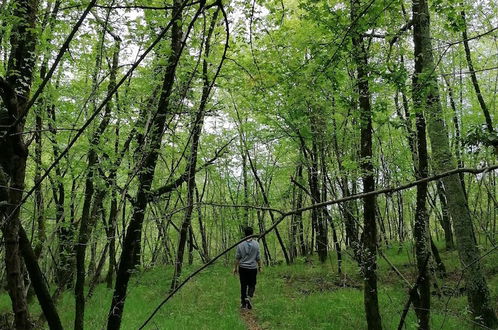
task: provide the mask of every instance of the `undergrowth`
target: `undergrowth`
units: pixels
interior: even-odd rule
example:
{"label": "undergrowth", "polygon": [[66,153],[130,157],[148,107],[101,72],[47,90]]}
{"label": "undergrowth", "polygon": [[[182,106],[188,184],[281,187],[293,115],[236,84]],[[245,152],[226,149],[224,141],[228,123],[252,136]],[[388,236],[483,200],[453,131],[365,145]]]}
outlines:
{"label": "undergrowth", "polygon": [[[262,329],[367,329],[363,307],[362,279],[357,265],[348,255],[344,256],[342,275],[338,275],[335,253],[331,252],[329,259],[324,265],[312,258],[299,259],[292,265],[265,267],[263,273],[259,275],[252,315]],[[246,325],[240,315],[238,278],[231,274],[232,264],[218,263],[207,269],[192,280],[157,313],[146,329],[247,329]],[[432,288],[431,329],[472,329],[459,268],[458,257],[455,251],[445,252],[441,249],[442,255],[449,275],[444,279],[432,278],[437,285]],[[122,325],[122,329],[137,329],[160,302],[168,294],[172,273],[171,266],[159,266],[151,269],[138,271],[130,282]],[[379,257],[378,263],[379,285],[379,301],[384,329],[396,329],[407,298],[408,287],[405,281],[401,279],[386,261]],[[87,302],[85,316],[87,329],[100,329],[105,328],[112,292],[101,283]],[[384,253],[407,280],[413,283],[417,275],[410,247],[384,249]],[[58,307],[65,329],[73,328],[74,300],[72,292],[68,291],[59,300]],[[498,257],[491,255],[483,260],[494,302],[498,300]],[[2,314],[10,313],[10,300],[5,292],[0,295],[0,310]],[[418,324],[411,308],[405,323],[405,329],[416,329]],[[40,310],[35,301],[30,308],[32,316],[39,315]],[[195,269],[197,265],[185,267],[185,276]]]}

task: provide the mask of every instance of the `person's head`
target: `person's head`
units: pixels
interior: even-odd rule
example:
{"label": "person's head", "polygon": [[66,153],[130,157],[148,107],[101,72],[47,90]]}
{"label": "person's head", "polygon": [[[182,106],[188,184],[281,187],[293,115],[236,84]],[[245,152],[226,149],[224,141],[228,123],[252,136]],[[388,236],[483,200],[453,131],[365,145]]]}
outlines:
{"label": "person's head", "polygon": [[245,227],[244,230],[245,237],[253,235],[253,228],[248,226],[249,227]]}

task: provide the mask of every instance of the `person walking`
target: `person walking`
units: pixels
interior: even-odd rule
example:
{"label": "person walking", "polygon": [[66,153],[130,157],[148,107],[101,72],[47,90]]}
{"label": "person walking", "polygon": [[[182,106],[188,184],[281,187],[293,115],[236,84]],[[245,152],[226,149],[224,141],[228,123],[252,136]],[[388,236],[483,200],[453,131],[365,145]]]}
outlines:
{"label": "person walking", "polygon": [[256,285],[257,273],[262,271],[259,248],[259,243],[251,237],[253,235],[253,231],[252,227],[246,227],[244,230],[245,237],[250,237],[237,246],[235,266],[233,270],[234,274],[239,274],[241,290],[241,308],[252,309],[252,302],[251,300],[254,294]]}

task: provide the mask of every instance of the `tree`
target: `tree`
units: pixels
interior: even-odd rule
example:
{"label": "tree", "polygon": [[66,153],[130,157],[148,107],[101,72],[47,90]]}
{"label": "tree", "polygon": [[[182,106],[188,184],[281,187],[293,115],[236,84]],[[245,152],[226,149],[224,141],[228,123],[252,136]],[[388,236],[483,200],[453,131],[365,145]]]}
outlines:
{"label": "tree", "polygon": [[[366,47],[363,37],[363,32],[359,27],[355,27],[352,33],[353,57],[355,63],[357,75],[357,85],[358,101],[360,112],[360,125],[361,131],[360,154],[360,163],[362,172],[363,192],[375,191],[374,169],[372,162],[373,151],[372,150],[372,120],[371,97],[369,88],[368,65],[368,56]],[[376,196],[370,196],[363,199],[363,226],[362,241],[361,262],[362,272],[364,276],[364,302],[368,328],[371,329],[382,329],[381,317],[379,311],[377,281],[376,266],[377,244],[376,201]],[[356,22],[359,18],[359,11],[360,1],[356,0],[351,0],[351,22]]]}
{"label": "tree", "polygon": [[[434,169],[438,172],[444,172],[457,167],[450,149],[448,131],[444,121],[439,95],[438,83],[434,74],[435,70],[430,29],[430,17],[427,0],[415,0],[413,4],[413,10],[414,29],[413,34],[415,50],[417,85],[418,93],[421,93],[423,103],[428,122],[428,132],[431,142],[433,163]],[[471,214],[468,205],[461,183],[457,174],[442,179],[448,201],[448,206],[453,222],[459,255],[464,274],[469,305],[476,321],[489,327],[494,327],[498,324],[498,320],[494,312],[487,283],[482,270],[479,251],[476,243]]]}

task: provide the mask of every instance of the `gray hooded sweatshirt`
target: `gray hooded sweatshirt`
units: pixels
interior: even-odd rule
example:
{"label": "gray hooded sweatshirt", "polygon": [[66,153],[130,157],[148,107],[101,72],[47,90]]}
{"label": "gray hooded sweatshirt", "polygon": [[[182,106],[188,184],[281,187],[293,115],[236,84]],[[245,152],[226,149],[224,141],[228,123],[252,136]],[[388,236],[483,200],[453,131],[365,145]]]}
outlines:
{"label": "gray hooded sweatshirt", "polygon": [[241,243],[237,246],[236,255],[236,259],[239,260],[239,266],[243,268],[250,269],[257,269],[257,263],[260,259],[259,244],[256,240],[248,240]]}

